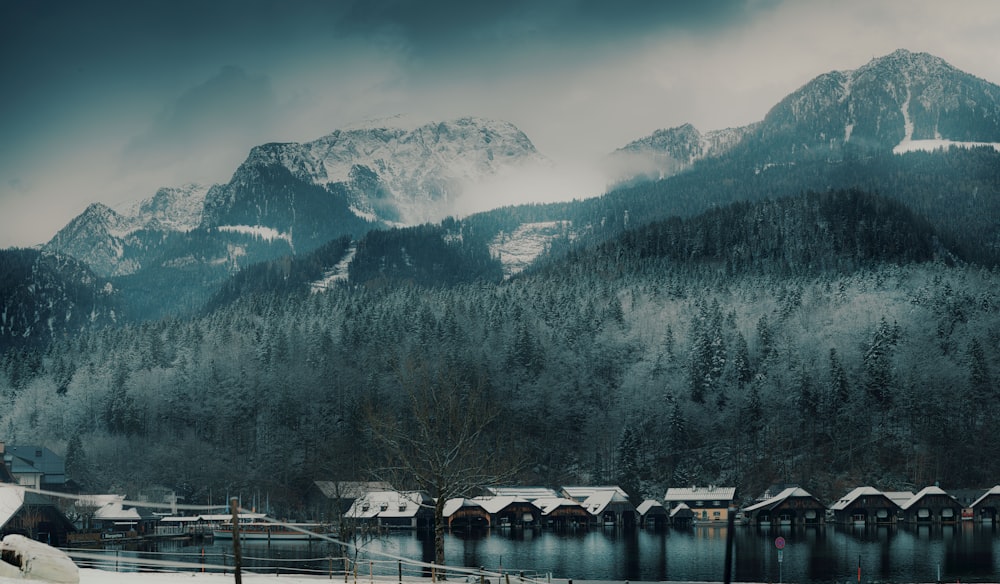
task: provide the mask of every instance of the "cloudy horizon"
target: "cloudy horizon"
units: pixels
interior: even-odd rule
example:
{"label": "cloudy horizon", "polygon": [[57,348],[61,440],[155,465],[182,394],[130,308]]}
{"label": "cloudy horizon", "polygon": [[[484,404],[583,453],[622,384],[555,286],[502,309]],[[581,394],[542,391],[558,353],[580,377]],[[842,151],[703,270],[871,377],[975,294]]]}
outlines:
{"label": "cloudy horizon", "polygon": [[[115,0],[60,5],[22,0],[0,0],[0,68],[8,88],[0,115],[0,248],[43,244],[91,202],[117,207],[152,196],[158,187],[227,181],[252,146],[271,141],[307,141],[360,121],[402,114],[437,120],[473,116],[506,120],[522,129],[541,152],[577,178],[602,155],[659,129],[692,122],[701,132],[757,122],[782,98],[824,72],[857,68],[898,48],[932,53],[960,69],[994,83],[1000,82],[1000,61],[995,58],[995,32],[1000,26],[1000,6],[987,0],[953,2],[892,0],[868,1],[713,0],[696,3],[647,0],[474,3],[455,0],[294,1],[234,0],[137,3]],[[551,189],[551,197],[600,195],[601,185],[596,177],[586,186],[579,179]]]}

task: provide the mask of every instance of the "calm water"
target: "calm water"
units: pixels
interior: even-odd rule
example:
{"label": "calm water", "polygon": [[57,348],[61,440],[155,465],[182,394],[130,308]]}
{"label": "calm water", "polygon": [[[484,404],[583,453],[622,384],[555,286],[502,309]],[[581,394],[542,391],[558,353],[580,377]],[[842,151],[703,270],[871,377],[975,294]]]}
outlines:
{"label": "calm water", "polygon": [[[737,526],[734,536],[734,581],[832,583],[857,582],[859,564],[863,582],[933,582],[939,579],[948,582],[1000,582],[1000,535],[996,526],[965,524],[950,526],[859,528],[836,526],[774,530]],[[725,526],[645,531],[583,530],[572,532],[494,530],[468,533],[454,532],[445,536],[447,564],[552,576],[577,580],[686,581],[722,581],[724,565],[726,530]],[[243,546],[244,566],[274,565],[280,558],[288,569],[328,570],[331,556],[338,556],[340,552],[322,543],[290,542],[272,545],[247,543]],[[360,575],[367,575],[369,564],[376,573],[397,574],[397,563],[376,561],[384,558],[374,551],[430,562],[434,556],[431,534],[400,532],[367,543],[360,553]],[[142,552],[124,551],[119,553],[161,558],[205,551],[208,563],[221,563],[222,553],[231,553],[231,542],[183,545],[183,542],[160,542]],[[780,560],[774,539],[779,535],[787,541]]]}

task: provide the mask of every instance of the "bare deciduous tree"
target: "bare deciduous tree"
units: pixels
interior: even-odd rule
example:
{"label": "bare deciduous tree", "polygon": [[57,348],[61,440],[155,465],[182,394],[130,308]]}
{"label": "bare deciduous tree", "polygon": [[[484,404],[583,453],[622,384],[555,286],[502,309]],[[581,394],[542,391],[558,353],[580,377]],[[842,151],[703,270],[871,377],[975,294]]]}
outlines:
{"label": "bare deciduous tree", "polygon": [[370,402],[368,413],[374,439],[383,458],[372,464],[372,472],[401,490],[411,487],[425,492],[434,499],[435,563],[444,565],[444,505],[451,498],[476,496],[486,487],[504,483],[514,476],[520,464],[494,440],[501,432],[491,431],[499,416],[501,406],[492,398],[488,381],[478,374],[466,374],[454,368],[436,370],[429,366],[411,364],[402,370],[399,378],[404,401],[399,411],[389,411],[382,403]]}

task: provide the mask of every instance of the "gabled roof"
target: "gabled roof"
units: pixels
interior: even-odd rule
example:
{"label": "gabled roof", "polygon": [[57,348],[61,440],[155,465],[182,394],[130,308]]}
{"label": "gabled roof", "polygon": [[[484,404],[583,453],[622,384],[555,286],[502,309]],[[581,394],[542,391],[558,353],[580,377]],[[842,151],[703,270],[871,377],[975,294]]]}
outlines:
{"label": "gabled roof", "polygon": [[914,497],[914,493],[911,491],[885,491],[881,493],[889,498],[898,505],[902,506],[905,503]]}
{"label": "gabled roof", "polygon": [[628,495],[624,490],[617,486],[572,486],[561,488],[562,493],[565,497],[579,501],[583,501],[598,493],[610,492],[615,493],[627,499]]}
{"label": "gabled roof", "polygon": [[464,507],[479,507],[491,515],[497,514],[507,507],[516,503],[520,503],[535,506],[532,502],[517,497],[507,496],[492,497],[492,495],[472,498],[454,498],[446,501],[443,516],[448,517]]}
{"label": "gabled roof", "polygon": [[669,514],[671,518],[678,517],[688,517],[693,515],[693,511],[684,502],[680,503],[672,509]]}
{"label": "gabled roof", "polygon": [[855,488],[839,500],[829,507],[833,510],[838,511],[846,509],[858,499],[863,496],[882,496],[898,506],[899,504],[874,487],[866,486]]}
{"label": "gabled roof", "polygon": [[534,500],[534,504],[540,508],[542,512],[542,515],[548,515],[557,509],[565,507],[572,507],[583,508],[583,506],[579,503],[570,499],[559,497],[551,497],[547,498]]}
{"label": "gabled roof", "polygon": [[404,517],[415,517],[420,510],[424,501],[424,496],[418,492],[400,492],[388,490],[368,492],[363,496],[356,499],[346,513],[345,517],[360,519]]}
{"label": "gabled roof", "polygon": [[546,498],[556,498],[560,497],[559,493],[552,489],[545,487],[488,487],[486,490],[494,496],[509,496],[518,497],[530,501]]}
{"label": "gabled roof", "polygon": [[623,504],[631,506],[627,496],[619,490],[613,489],[601,490],[594,492],[582,502],[582,506],[586,508],[591,514],[596,515],[603,513],[606,508],[613,503]]}
{"label": "gabled roof", "polygon": [[799,487],[789,487],[769,499],[759,502],[744,509],[744,511],[749,512],[765,509],[769,510],[773,509],[790,498],[808,498],[816,501],[822,505],[816,498],[807,491]]}
{"label": "gabled roof", "polygon": [[4,484],[0,484],[0,529],[20,510],[24,503],[25,497],[25,489],[19,486]]}
{"label": "gabled roof", "polygon": [[994,495],[1000,496],[1000,485],[997,485],[987,491],[974,502],[972,503],[971,507],[976,507],[989,496]]}
{"label": "gabled roof", "polygon": [[646,499],[637,507],[637,511],[639,514],[644,516],[651,512],[658,513],[666,513],[666,510],[660,502],[653,499]]}
{"label": "gabled roof", "polygon": [[731,501],[735,498],[736,487],[729,487],[708,486],[704,487],[668,488],[663,501],[681,501],[708,500]]}
{"label": "gabled roof", "polygon": [[957,507],[962,505],[949,494],[939,487],[935,486],[929,486],[921,490],[908,501],[900,506],[903,510],[907,510],[918,503],[922,499],[927,496],[936,495],[942,495],[948,497],[954,502]]}

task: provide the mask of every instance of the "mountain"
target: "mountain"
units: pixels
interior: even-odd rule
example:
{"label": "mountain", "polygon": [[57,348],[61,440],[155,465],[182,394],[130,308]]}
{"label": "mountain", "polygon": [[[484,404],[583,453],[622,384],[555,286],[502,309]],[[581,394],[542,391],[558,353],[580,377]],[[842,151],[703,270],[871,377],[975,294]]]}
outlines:
{"label": "mountain", "polygon": [[376,123],[362,128],[339,130],[308,143],[273,143],[255,147],[227,184],[214,186],[207,195],[201,226],[207,228],[235,225],[267,226],[289,236],[296,248],[314,248],[337,235],[362,231],[371,226],[410,225],[438,221],[454,212],[456,202],[467,193],[468,187],[524,167],[546,163],[526,135],[510,123],[474,118],[464,118],[451,121],[430,123],[411,128],[397,127]]}
{"label": "mountain", "polygon": [[876,59],[853,71],[834,71],[818,76],[782,100],[770,110],[746,146],[777,161],[813,157],[838,157],[855,152],[887,151],[918,141],[948,141],[960,143],[1000,143],[1000,87],[957,69],[938,57],[924,53],[914,53],[902,49]]}
{"label": "mountain", "polygon": [[611,153],[605,161],[614,183],[626,182],[639,178],[650,180],[662,179],[688,169],[698,160],[721,156],[737,145],[746,136],[756,129],[757,124],[702,133],[689,123],[673,128],[656,130],[653,134],[636,140]]}
{"label": "mountain", "polygon": [[0,349],[41,345],[81,331],[90,326],[99,327],[117,322],[120,315],[120,296],[107,280],[98,277],[85,265],[70,256],[28,249],[0,250]]}

